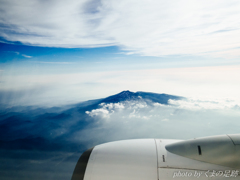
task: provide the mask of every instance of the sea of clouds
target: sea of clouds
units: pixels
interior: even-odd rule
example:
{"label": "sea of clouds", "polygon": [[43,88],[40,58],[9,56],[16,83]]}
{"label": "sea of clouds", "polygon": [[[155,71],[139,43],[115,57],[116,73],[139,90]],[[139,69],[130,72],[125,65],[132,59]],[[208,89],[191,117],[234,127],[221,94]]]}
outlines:
{"label": "sea of clouds", "polygon": [[[232,134],[239,133],[239,128],[240,108],[239,103],[229,100],[205,100],[184,98],[180,100],[169,99],[168,104],[160,104],[140,97],[137,99],[124,101],[113,103],[100,103],[93,106],[88,106],[74,105],[58,109],[53,108],[45,109],[33,107],[10,108],[1,112],[1,118],[5,118],[0,121],[1,129],[1,139],[2,145],[0,150],[1,154],[0,158],[3,163],[0,168],[4,178],[9,179],[17,177],[20,179],[32,178],[37,179],[70,179],[74,168],[78,159],[83,151],[98,144],[127,139],[153,138],[166,139],[190,139],[200,137],[224,134]],[[5,139],[5,148],[2,144]],[[14,159],[15,155],[18,159]]]}
{"label": "sea of clouds", "polygon": [[[231,134],[238,133],[239,126],[240,110],[239,104],[234,101],[226,100],[205,101],[197,99],[169,100],[169,104],[162,104],[140,99],[141,100],[126,101],[115,103],[103,103],[99,104],[98,108],[87,111],[85,113],[94,120],[91,125],[82,131],[76,133],[77,137],[84,136],[87,140],[91,140],[95,137],[98,142],[105,142],[124,139],[139,138],[158,138],[189,139],[199,137],[224,134]],[[91,136],[87,136],[87,134],[91,134]],[[75,140],[79,138],[74,137]]]}

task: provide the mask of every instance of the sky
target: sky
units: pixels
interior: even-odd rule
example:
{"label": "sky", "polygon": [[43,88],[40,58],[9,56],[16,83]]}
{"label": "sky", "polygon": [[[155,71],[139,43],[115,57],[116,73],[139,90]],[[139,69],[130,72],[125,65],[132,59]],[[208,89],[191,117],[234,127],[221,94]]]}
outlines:
{"label": "sky", "polygon": [[[102,143],[125,139],[148,138],[185,139],[223,134],[239,133],[240,84],[240,1],[234,0],[92,0],[0,0],[0,109],[3,129],[1,137],[5,142],[8,135],[23,143],[22,138],[26,138],[29,145],[37,146],[27,138],[38,137],[45,138],[51,142],[66,140],[77,145],[89,145],[89,147]],[[63,179],[67,176],[71,177],[73,169],[80,155],[76,155],[70,162],[67,157],[73,156],[72,152],[67,153],[32,151],[20,151],[15,153],[3,150],[3,169],[5,176],[26,179],[23,175],[30,177],[38,172],[39,178],[52,179],[53,173]],[[118,93],[125,90],[150,92],[170,94],[185,97],[181,100],[170,100],[166,105],[143,100],[112,103],[103,103],[91,109],[84,110],[73,104],[88,100],[102,98]],[[47,108],[61,106],[62,112],[52,113],[56,108]],[[42,145],[37,138],[37,145]],[[17,156],[21,158],[12,158]]]}
{"label": "sky", "polygon": [[118,93],[124,90],[163,93],[195,98],[208,99],[226,99],[240,101],[239,93],[240,85],[239,81],[240,73],[240,2],[236,0],[214,0],[210,1],[182,0],[159,1],[155,0],[124,0],[120,1],[108,0],[73,0],[69,1],[57,0],[44,1],[40,0],[0,0],[0,103],[6,106],[33,105],[40,106],[58,106],[75,103],[91,99],[101,98]]}

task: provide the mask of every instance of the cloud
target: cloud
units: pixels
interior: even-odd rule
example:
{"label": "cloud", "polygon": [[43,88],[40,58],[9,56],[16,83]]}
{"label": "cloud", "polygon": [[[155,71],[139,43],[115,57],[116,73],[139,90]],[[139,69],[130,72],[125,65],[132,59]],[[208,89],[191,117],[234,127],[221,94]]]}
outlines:
{"label": "cloud", "polygon": [[26,44],[55,47],[97,47],[117,45],[131,54],[135,53],[150,56],[185,55],[195,55],[230,58],[235,58],[240,56],[239,46],[240,20],[240,2],[236,0],[204,1],[192,0],[186,1],[181,0],[177,1],[173,0],[171,1],[123,0],[119,2],[112,0],[72,0],[68,3],[62,0],[58,1],[54,0],[49,1],[25,0],[25,2],[1,0],[0,23],[1,25],[0,36],[9,41],[19,41]]}
{"label": "cloud", "polygon": [[47,64],[56,64],[63,65],[72,64],[76,64],[73,62],[62,62],[52,61],[54,62],[48,61],[30,61],[28,62],[34,63]]}
{"label": "cloud", "polygon": [[[144,107],[142,105],[144,101],[125,101],[120,103],[125,107],[120,110],[114,107],[114,103],[108,104],[104,104],[104,107],[111,107],[110,109],[104,108],[102,106],[86,113],[94,119],[93,124],[82,131],[75,134],[73,138],[75,141],[77,137],[84,137],[84,141],[91,141],[92,139],[87,137],[87,134],[91,133],[93,137],[98,137],[98,143],[133,138],[175,138],[184,139],[214,135],[227,134],[233,134],[238,132],[239,127],[240,107],[237,102],[228,100],[224,101],[214,100],[216,101],[208,101],[197,99],[187,99],[185,100],[170,100],[170,105],[159,104],[148,101]],[[108,116],[103,116],[103,112]],[[102,112],[98,114],[95,112]]]}
{"label": "cloud", "polygon": [[208,101],[204,100],[206,101],[195,99],[188,99],[186,100],[169,100],[169,103],[172,105],[182,109],[197,110],[226,110],[235,109],[238,107],[240,107],[240,104],[232,100],[222,100]]}
{"label": "cloud", "polygon": [[[96,118],[100,118],[102,119],[106,118],[108,119],[114,116],[119,115],[119,117],[123,117],[127,119],[135,118],[142,119],[149,119],[155,116],[152,115],[158,116],[159,112],[164,111],[164,109],[187,110],[194,112],[194,111],[215,110],[220,111],[225,110],[230,111],[228,110],[240,111],[240,104],[233,100],[221,100],[209,101],[197,99],[186,98],[182,100],[176,100],[170,99],[168,105],[157,103],[151,101],[147,101],[142,99],[140,100],[136,100],[124,101],[120,103],[103,103],[99,104],[99,109],[94,109],[90,111],[86,111],[85,113],[92,117]],[[161,121],[169,121],[169,118],[160,117]],[[121,113],[128,114],[126,117],[126,115],[122,116]],[[174,115],[174,113],[170,113],[169,116]]]}
{"label": "cloud", "polygon": [[21,54],[19,52],[15,51],[5,51],[9,53],[14,53],[18,55]]}
{"label": "cloud", "polygon": [[[145,108],[148,106],[147,103],[142,100],[138,101],[127,101],[116,103],[103,103],[99,104],[100,108],[91,110],[90,112],[88,111],[85,113],[92,117],[104,118],[108,118],[109,119],[111,115],[122,111],[125,110],[129,112],[129,118],[141,117],[138,114],[136,117],[137,112],[141,109]],[[146,119],[148,117],[142,117]],[[130,112],[131,111],[133,112]]]}
{"label": "cloud", "polygon": [[[0,93],[9,91],[9,94],[19,94],[19,96],[13,95],[11,99],[6,99],[6,102],[14,102],[18,105],[25,105],[58,106],[62,104],[69,104],[94,99],[103,98],[113,94],[119,93],[123,90],[152,92],[159,93],[163,93],[187,97],[191,97],[208,101],[214,101],[215,99],[228,98],[240,101],[239,89],[240,87],[239,81],[240,73],[240,66],[228,66],[185,68],[147,69],[149,70],[126,70],[118,71],[113,68],[112,71],[88,71],[86,67],[81,67],[81,64],[75,63],[68,64],[63,70],[62,65],[59,65],[59,69],[55,70],[54,68],[46,69],[45,62],[29,69],[28,64],[17,64],[3,67],[1,73],[1,80]],[[72,67],[79,68],[77,73]],[[42,92],[36,90],[41,88]],[[21,94],[25,94],[23,99]],[[52,74],[52,72],[56,72],[56,74]]]}
{"label": "cloud", "polygon": [[93,110],[91,112],[87,111],[86,110],[86,114],[90,115],[92,117],[96,116],[100,116],[104,118],[109,118],[109,111],[105,109],[97,109]]}
{"label": "cloud", "polygon": [[31,58],[33,57],[28,55],[22,54],[23,57],[27,58]]}
{"label": "cloud", "polygon": [[20,55],[26,58],[31,58],[33,57],[28,55],[22,54],[19,53],[21,52],[13,51],[6,51],[9,53],[13,53],[17,55]]}
{"label": "cloud", "polygon": [[[5,112],[0,114],[2,120],[0,123],[3,127],[1,137],[5,140],[10,138],[12,140],[1,143],[1,147],[8,146],[11,150],[7,149],[0,158],[10,169],[14,166],[15,177],[18,172],[21,176],[23,171],[26,177],[31,177],[33,172],[37,172],[40,177],[36,179],[46,179],[53,178],[57,174],[56,179],[66,179],[66,176],[70,177],[80,154],[74,154],[77,152],[82,152],[89,148],[102,143],[113,141],[126,139],[147,138],[172,139],[186,139],[214,135],[239,133],[239,125],[240,109],[235,101],[221,101],[217,100],[213,101],[208,101],[200,99],[190,99],[175,101],[171,100],[169,105],[150,102],[143,99],[113,103],[102,103],[94,110],[91,105],[86,113],[82,112],[87,108],[78,106],[65,107],[64,109],[52,108],[45,109],[41,108],[27,107],[10,108]],[[47,168],[54,172],[62,172],[60,173],[45,173]],[[199,108],[190,108],[192,107],[201,107]],[[26,149],[32,149],[28,152]],[[16,166],[16,163],[22,165]],[[22,167],[20,169],[15,167]]]}

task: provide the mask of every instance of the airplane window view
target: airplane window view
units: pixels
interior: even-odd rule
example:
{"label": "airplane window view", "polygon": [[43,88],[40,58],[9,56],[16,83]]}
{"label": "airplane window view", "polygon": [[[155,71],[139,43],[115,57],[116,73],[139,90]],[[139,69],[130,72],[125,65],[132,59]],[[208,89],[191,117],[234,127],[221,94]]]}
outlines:
{"label": "airplane window view", "polygon": [[133,180],[208,179],[240,179],[240,25],[240,2],[236,0],[203,1],[193,0],[123,0],[119,1],[113,0],[0,0],[0,180],[7,180],[124,180]]}

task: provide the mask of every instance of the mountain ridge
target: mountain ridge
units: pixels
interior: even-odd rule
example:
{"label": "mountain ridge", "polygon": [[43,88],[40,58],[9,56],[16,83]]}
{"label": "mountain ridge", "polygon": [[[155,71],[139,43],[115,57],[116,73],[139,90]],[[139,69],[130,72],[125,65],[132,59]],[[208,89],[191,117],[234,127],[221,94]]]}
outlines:
{"label": "mountain ridge", "polygon": [[[65,145],[68,144],[69,148],[76,151],[76,144],[67,143],[72,134],[83,130],[93,123],[94,123],[94,119],[85,112],[91,111],[99,108],[101,103],[117,103],[127,101],[144,101],[148,104],[159,103],[167,105],[170,98],[176,100],[184,98],[183,97],[164,94],[159,94],[155,93],[138,91],[137,92],[133,92],[126,90],[116,94],[104,98],[86,101],[78,104],[66,105],[65,107],[45,108],[39,108],[35,109],[29,106],[10,109],[0,112],[0,149],[6,149],[10,148],[21,149],[29,149],[33,148],[43,150],[59,150],[57,149],[66,150]],[[50,146],[51,142],[55,144],[54,146]]]}
{"label": "mountain ridge", "polygon": [[128,90],[126,90],[119,93],[105,98],[101,100],[101,102],[106,103],[115,103],[130,100],[134,100],[145,99],[150,100],[153,102],[155,102],[163,104],[168,104],[168,100],[171,99],[177,100],[184,99],[184,97],[172,95],[166,94],[161,94],[149,92],[138,91],[136,92],[132,92]]}

